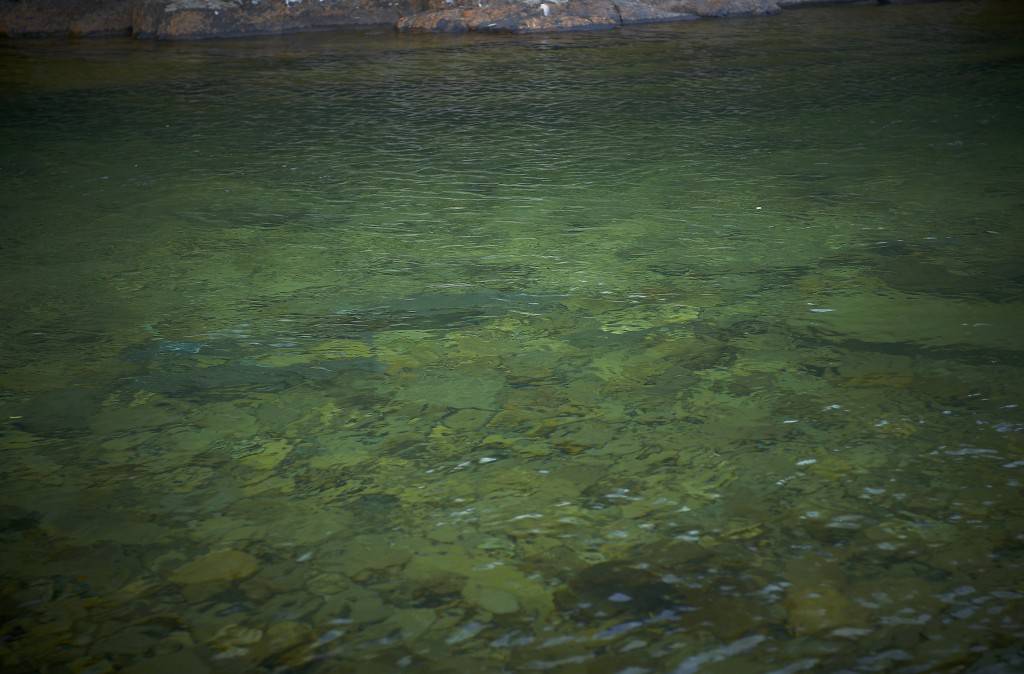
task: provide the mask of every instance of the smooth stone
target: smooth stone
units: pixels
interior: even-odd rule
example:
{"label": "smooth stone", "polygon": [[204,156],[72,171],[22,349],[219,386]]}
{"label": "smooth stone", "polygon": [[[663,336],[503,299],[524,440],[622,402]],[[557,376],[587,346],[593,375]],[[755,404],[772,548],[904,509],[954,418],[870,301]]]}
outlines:
{"label": "smooth stone", "polygon": [[340,574],[334,573],[322,573],[311,578],[306,585],[307,589],[312,593],[318,595],[329,595],[339,593],[347,589],[350,585],[348,578]]}
{"label": "smooth stone", "polygon": [[246,649],[261,640],[263,636],[262,630],[233,623],[223,626],[210,640],[210,645],[214,648],[221,651],[235,651],[241,649]]}
{"label": "smooth stone", "polygon": [[388,622],[396,625],[400,628],[403,640],[410,641],[416,639],[433,625],[437,619],[436,610],[427,608],[418,608],[416,609],[403,609],[396,611]]}
{"label": "smooth stone", "polygon": [[527,577],[517,570],[505,566],[485,571],[471,571],[462,589],[462,595],[468,601],[491,613],[504,614],[516,612],[521,610],[538,617],[547,616],[553,609],[553,599],[551,593],[540,583]]}
{"label": "smooth stone", "polygon": [[353,538],[341,557],[340,564],[341,570],[350,576],[369,570],[377,570],[404,564],[412,556],[412,552],[406,547],[395,543],[390,536],[380,534],[371,534]]}
{"label": "smooth stone", "polygon": [[255,656],[260,661],[264,660],[269,657],[277,656],[312,640],[313,631],[308,624],[291,621],[284,621],[270,626],[266,631],[261,642],[254,647]]}
{"label": "smooth stone", "polygon": [[519,602],[513,594],[499,589],[472,584],[467,586],[466,595],[480,607],[495,614],[513,613],[519,610]]}
{"label": "smooth stone", "polygon": [[255,573],[259,565],[258,560],[253,556],[241,551],[228,549],[211,552],[188,563],[179,568],[171,574],[170,579],[176,583],[186,585],[216,582],[229,582],[246,578]]}
{"label": "smooth stone", "polygon": [[350,604],[350,618],[357,623],[374,623],[387,617],[395,610],[391,606],[383,602],[379,596],[373,592],[367,591],[361,596],[354,597]]}
{"label": "smooth stone", "polygon": [[807,587],[795,587],[788,590],[784,604],[787,611],[787,625],[791,633],[797,636],[803,636],[831,630],[842,627],[853,627],[865,625],[865,610],[852,602],[836,589],[827,586]]}

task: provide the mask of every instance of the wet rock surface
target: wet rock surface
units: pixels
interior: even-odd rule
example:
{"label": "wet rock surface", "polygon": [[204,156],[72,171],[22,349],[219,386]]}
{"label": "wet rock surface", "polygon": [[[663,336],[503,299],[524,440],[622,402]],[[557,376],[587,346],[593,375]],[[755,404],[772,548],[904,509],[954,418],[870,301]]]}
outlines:
{"label": "wet rock surface", "polygon": [[483,7],[474,6],[423,12],[403,17],[396,24],[398,30],[408,32],[501,32],[522,33],[576,30],[598,30],[619,27],[621,21],[615,4],[609,1],[597,0],[575,0],[565,3],[512,3]]}
{"label": "wet rock surface", "polygon": [[237,0],[140,0],[133,6],[133,32],[136,36],[174,39],[276,33],[350,26],[385,24],[394,22],[400,14],[413,9],[413,4],[407,0],[316,0],[262,0],[256,3]]}
{"label": "wet rock surface", "polygon": [[459,0],[0,0],[0,36],[90,36],[133,35],[140,38],[185,39],[254,35],[328,29],[349,26],[391,25],[403,32],[437,32],[442,33],[481,32],[526,33],[601,30],[634,24],[691,20],[695,18],[774,14],[784,7],[806,4],[803,0],[567,0],[499,0],[485,3]]}

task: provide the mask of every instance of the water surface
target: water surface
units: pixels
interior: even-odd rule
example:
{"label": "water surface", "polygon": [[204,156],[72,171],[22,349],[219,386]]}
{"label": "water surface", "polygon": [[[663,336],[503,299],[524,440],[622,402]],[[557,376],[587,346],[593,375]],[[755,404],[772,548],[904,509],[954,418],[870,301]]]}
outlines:
{"label": "water surface", "polygon": [[599,34],[510,37],[394,36],[385,30],[181,44],[116,41],[0,42],[0,313],[0,514],[3,670],[13,672],[578,672],[618,674],[717,672],[1008,672],[1024,670],[1024,513],[1020,510],[1024,460],[1024,184],[1024,15],[1010,2],[811,8],[772,17],[644,27]]}

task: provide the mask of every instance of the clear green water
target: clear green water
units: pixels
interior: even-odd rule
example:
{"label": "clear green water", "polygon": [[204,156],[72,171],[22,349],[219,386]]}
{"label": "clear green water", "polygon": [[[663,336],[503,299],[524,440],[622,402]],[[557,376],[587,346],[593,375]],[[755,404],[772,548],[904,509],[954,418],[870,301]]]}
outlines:
{"label": "clear green water", "polygon": [[1024,672],[1024,269],[1024,14],[1010,2],[794,10],[770,19],[713,21],[564,37],[397,37],[383,31],[190,44],[0,42],[0,281],[1,664],[5,672],[453,672]]}

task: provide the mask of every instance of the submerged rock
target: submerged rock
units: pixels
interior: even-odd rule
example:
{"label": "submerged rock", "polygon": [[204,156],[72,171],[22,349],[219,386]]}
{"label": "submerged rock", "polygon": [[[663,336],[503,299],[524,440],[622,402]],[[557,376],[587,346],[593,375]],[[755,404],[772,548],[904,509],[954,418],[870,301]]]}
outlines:
{"label": "submerged rock", "polygon": [[172,653],[158,654],[153,657],[140,660],[121,671],[130,674],[174,674],[185,672],[192,674],[206,674],[210,670],[199,656],[192,650],[182,650]]}
{"label": "submerged rock", "polygon": [[856,604],[835,588],[824,586],[808,587],[804,585],[795,585],[787,591],[784,604],[787,612],[787,626],[792,635],[801,636],[819,633],[840,628],[863,627],[866,623],[866,611]]}
{"label": "submerged rock", "polygon": [[105,394],[102,390],[75,387],[43,391],[35,395],[25,404],[18,406],[19,414],[13,418],[17,427],[25,431],[42,436],[58,436],[83,432],[87,430],[95,417],[100,413]]}
{"label": "submerged rock", "polygon": [[308,642],[312,639],[313,631],[309,626],[303,623],[291,621],[286,621],[272,624],[265,632],[261,641],[254,646],[253,650],[256,655],[256,660],[262,661],[272,657],[277,657],[303,644]]}
{"label": "submerged rock", "polygon": [[183,565],[171,574],[170,579],[174,582],[184,585],[217,582],[227,582],[244,579],[255,573],[258,568],[258,559],[242,551],[226,549],[209,553]]}
{"label": "submerged rock", "polygon": [[400,631],[403,640],[412,641],[428,630],[437,620],[436,610],[427,608],[397,609],[388,619],[388,624],[396,626]]}
{"label": "submerged rock", "polygon": [[222,654],[245,653],[251,647],[261,641],[264,635],[261,629],[246,626],[234,623],[223,625],[209,640],[209,646]]}
{"label": "submerged rock", "polygon": [[651,615],[678,607],[682,603],[675,588],[665,582],[657,575],[626,562],[610,561],[600,563],[584,568],[569,578],[568,584],[556,594],[556,601],[559,608],[565,611],[582,611],[587,614],[598,613],[603,616],[624,613],[639,615]]}

